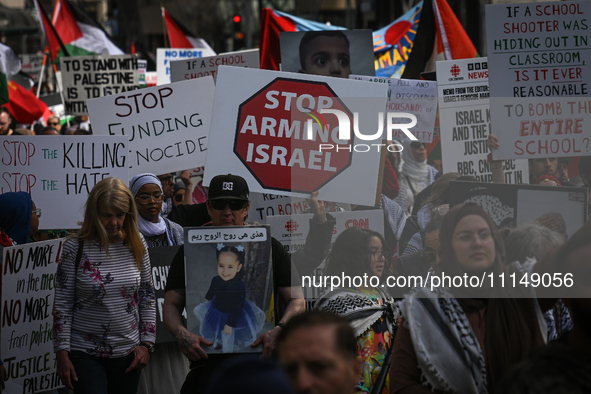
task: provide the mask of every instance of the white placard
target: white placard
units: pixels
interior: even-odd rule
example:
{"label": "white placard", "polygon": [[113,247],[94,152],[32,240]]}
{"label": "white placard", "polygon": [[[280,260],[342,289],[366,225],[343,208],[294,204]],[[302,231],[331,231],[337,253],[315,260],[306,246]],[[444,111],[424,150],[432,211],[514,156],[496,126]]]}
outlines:
{"label": "white placard", "polygon": [[0,161],[2,165],[2,175],[0,181],[0,193],[20,191],[28,192],[38,207],[42,209],[42,216],[39,227],[43,229],[76,229],[83,218],[83,208],[89,193],[97,182],[108,177],[117,177],[127,184],[128,180],[128,142],[126,137],[82,136],[10,136],[0,138]]}
{"label": "white placard", "polygon": [[[435,81],[399,79],[358,75],[350,75],[349,78],[352,79],[384,84],[388,84],[388,100],[386,106],[386,112],[401,112],[414,114],[417,119],[417,124],[411,130],[412,134],[416,137],[419,142],[431,143],[433,141],[435,124],[437,112],[437,84]],[[402,130],[396,130],[392,137],[393,139],[405,141],[411,141]],[[408,123],[408,118],[396,118],[395,123]]]}
{"label": "white placard", "polygon": [[66,113],[74,115],[88,115],[86,100],[139,89],[139,79],[137,59],[135,55],[97,55],[90,56],[60,57],[60,63],[62,76],[64,105]]}
{"label": "white placard", "polygon": [[213,102],[214,86],[212,78],[209,77],[143,89],[132,94],[122,94],[89,100],[88,105],[95,134],[106,135],[122,135],[127,138],[130,150],[129,171],[130,176],[148,172],[159,174],[203,166],[205,161]]}
{"label": "white placard", "polygon": [[587,1],[486,5],[486,16],[488,59],[490,78],[490,102],[494,133],[498,135],[500,148],[493,152],[494,159],[579,156],[591,155],[591,107],[589,79],[591,75],[591,46],[587,32],[591,15],[591,2]]}
{"label": "white placard", "polygon": [[[219,66],[211,130],[217,130],[210,137],[204,180],[206,186],[214,175],[233,173],[245,178],[251,191],[305,198],[314,190],[320,190],[318,198],[322,200],[370,205],[375,204],[382,141],[381,135],[372,140],[361,141],[351,130],[351,139],[339,140],[337,115],[324,113],[322,122],[317,115],[326,109],[340,111],[353,128],[353,114],[357,113],[360,119],[359,128],[363,134],[376,134],[379,112],[385,107],[387,86],[362,81],[235,67]],[[312,139],[307,138],[311,128]]]}
{"label": "white placard", "polygon": [[251,50],[239,51],[226,53],[215,56],[211,56],[184,60],[170,61],[171,81],[175,82],[208,76],[212,76],[216,80],[217,76],[217,72],[220,65],[225,65],[239,67],[260,68],[259,49],[253,49]]}
{"label": "white placard", "polygon": [[6,383],[6,393],[29,393],[49,391],[63,386],[57,374],[52,339],[53,310],[57,266],[64,238],[3,248],[2,253],[2,329],[2,358],[9,377]]}
{"label": "white placard", "polygon": [[44,54],[22,54],[18,56],[21,60],[22,66],[21,71],[27,74],[32,76],[37,83],[38,83],[41,72],[43,64]]}
{"label": "white placard", "polygon": [[[491,132],[490,123],[488,68],[487,58],[477,58],[475,59],[462,59],[437,62],[437,79],[439,106],[440,135],[442,156],[443,172],[455,172],[476,177],[479,182],[492,182],[492,164],[487,159],[488,152],[487,141],[488,136]],[[526,160],[513,160],[503,161],[506,183],[523,183],[528,181],[528,164]]]}
{"label": "white placard", "polygon": [[171,74],[170,63],[173,61],[200,58],[208,56],[216,56],[215,52],[209,49],[199,48],[201,49],[191,48],[180,49],[178,48],[157,48],[157,85],[162,85],[171,83]]}

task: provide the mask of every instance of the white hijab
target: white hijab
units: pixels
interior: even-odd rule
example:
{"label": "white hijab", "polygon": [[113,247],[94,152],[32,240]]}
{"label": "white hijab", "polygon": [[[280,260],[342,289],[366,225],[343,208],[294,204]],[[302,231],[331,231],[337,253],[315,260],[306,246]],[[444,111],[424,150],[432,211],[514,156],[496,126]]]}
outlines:
{"label": "white hijab", "polygon": [[411,141],[403,141],[403,148],[402,157],[404,161],[403,165],[401,167],[401,172],[416,181],[422,178],[427,178],[429,173],[428,167],[427,160],[420,162],[416,160],[412,152]]}
{"label": "white hijab", "polygon": [[[151,236],[160,235],[166,232],[169,245],[173,245],[170,232],[164,219],[159,214],[157,223],[152,222],[145,219],[140,215],[138,215],[138,221],[139,231],[145,236]],[[130,183],[130,188],[134,197],[137,197],[137,195],[142,186],[148,184],[157,184],[162,194],[163,192],[161,182],[154,174],[148,173],[144,173],[133,177]]]}

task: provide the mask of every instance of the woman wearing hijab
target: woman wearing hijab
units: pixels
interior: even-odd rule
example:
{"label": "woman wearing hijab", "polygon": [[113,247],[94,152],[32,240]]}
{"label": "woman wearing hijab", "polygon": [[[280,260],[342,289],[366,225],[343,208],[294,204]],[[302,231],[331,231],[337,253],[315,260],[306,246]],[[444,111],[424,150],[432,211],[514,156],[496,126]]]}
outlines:
{"label": "woman wearing hijab", "polygon": [[[184,243],[183,228],[178,224],[160,216],[163,203],[163,191],[161,183],[158,177],[150,173],[145,173],[133,177],[130,183],[130,189],[136,201],[139,215],[138,221],[139,229],[148,244],[148,248],[182,245]],[[150,363],[143,372],[139,383],[138,394],[162,393],[167,392],[179,392],[186,376],[189,371],[188,364],[182,353],[175,342],[156,344],[154,353]]]}
{"label": "woman wearing hijab", "polygon": [[[326,271],[327,275],[339,277],[350,277],[353,282],[342,284],[349,287],[340,288],[323,295],[314,308],[338,314],[348,319],[356,335],[358,356],[362,364],[362,374],[356,387],[358,393],[389,393],[387,369],[395,326],[395,320],[398,312],[394,305],[393,299],[380,288],[381,280],[386,269],[390,254],[385,248],[385,242],[382,236],[375,231],[353,227],[342,232],[335,242],[329,255]],[[376,381],[382,381],[379,377],[385,369],[381,389],[376,387]],[[361,281],[365,277],[365,282]]]}
{"label": "woman wearing hijab", "polygon": [[435,168],[427,164],[427,152],[425,143],[413,141],[403,143],[401,175],[398,177],[399,185],[399,194],[395,200],[410,216],[414,202],[415,196],[428,186],[435,182],[435,178],[438,172]]}
{"label": "woman wearing hijab", "polygon": [[530,271],[533,267],[533,260],[522,267],[519,263],[506,265],[503,241],[495,225],[485,211],[476,204],[470,203],[455,206],[444,217],[440,234],[441,248],[441,261],[437,271],[451,277],[469,275],[486,278],[480,287],[450,287],[420,288],[414,295],[399,303],[404,320],[395,338],[391,383],[393,393],[429,393],[433,391],[468,394],[494,392],[504,372],[528,356],[534,348],[546,343],[546,329],[543,315],[532,289],[503,287],[498,284],[491,286],[489,274],[496,278],[504,272],[506,277],[512,273]]}
{"label": "woman wearing hijab", "polygon": [[29,193],[22,192],[11,192],[0,194],[0,245],[5,246],[13,246],[28,243],[30,238],[38,231],[39,221],[41,210],[37,209]]}
{"label": "woman wearing hijab", "polygon": [[183,228],[179,225],[165,218],[160,215],[163,203],[163,190],[160,180],[153,174],[145,173],[133,177],[130,183],[130,189],[136,201],[139,215],[138,222],[139,229],[144,237],[149,248],[156,247],[183,245]]}

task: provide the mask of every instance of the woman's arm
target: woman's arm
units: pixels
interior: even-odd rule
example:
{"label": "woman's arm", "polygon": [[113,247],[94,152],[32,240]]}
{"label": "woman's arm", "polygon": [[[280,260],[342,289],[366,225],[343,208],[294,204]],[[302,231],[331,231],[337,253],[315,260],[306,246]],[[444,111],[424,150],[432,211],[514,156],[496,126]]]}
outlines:
{"label": "woman's arm", "polygon": [[141,280],[139,292],[139,302],[140,330],[140,341],[142,342],[155,343],[156,337],[156,318],[155,295],[151,272],[151,267],[148,253],[146,248],[141,267]]}

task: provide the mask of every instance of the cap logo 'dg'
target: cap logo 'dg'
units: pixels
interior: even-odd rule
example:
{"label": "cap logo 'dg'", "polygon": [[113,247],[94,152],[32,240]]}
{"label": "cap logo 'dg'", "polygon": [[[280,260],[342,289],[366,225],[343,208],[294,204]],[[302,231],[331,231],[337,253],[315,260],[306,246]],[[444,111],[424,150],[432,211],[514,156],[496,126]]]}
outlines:
{"label": "cap logo 'dg'", "polygon": [[233,189],[233,182],[223,182],[222,185],[222,190],[227,190],[232,191]]}

